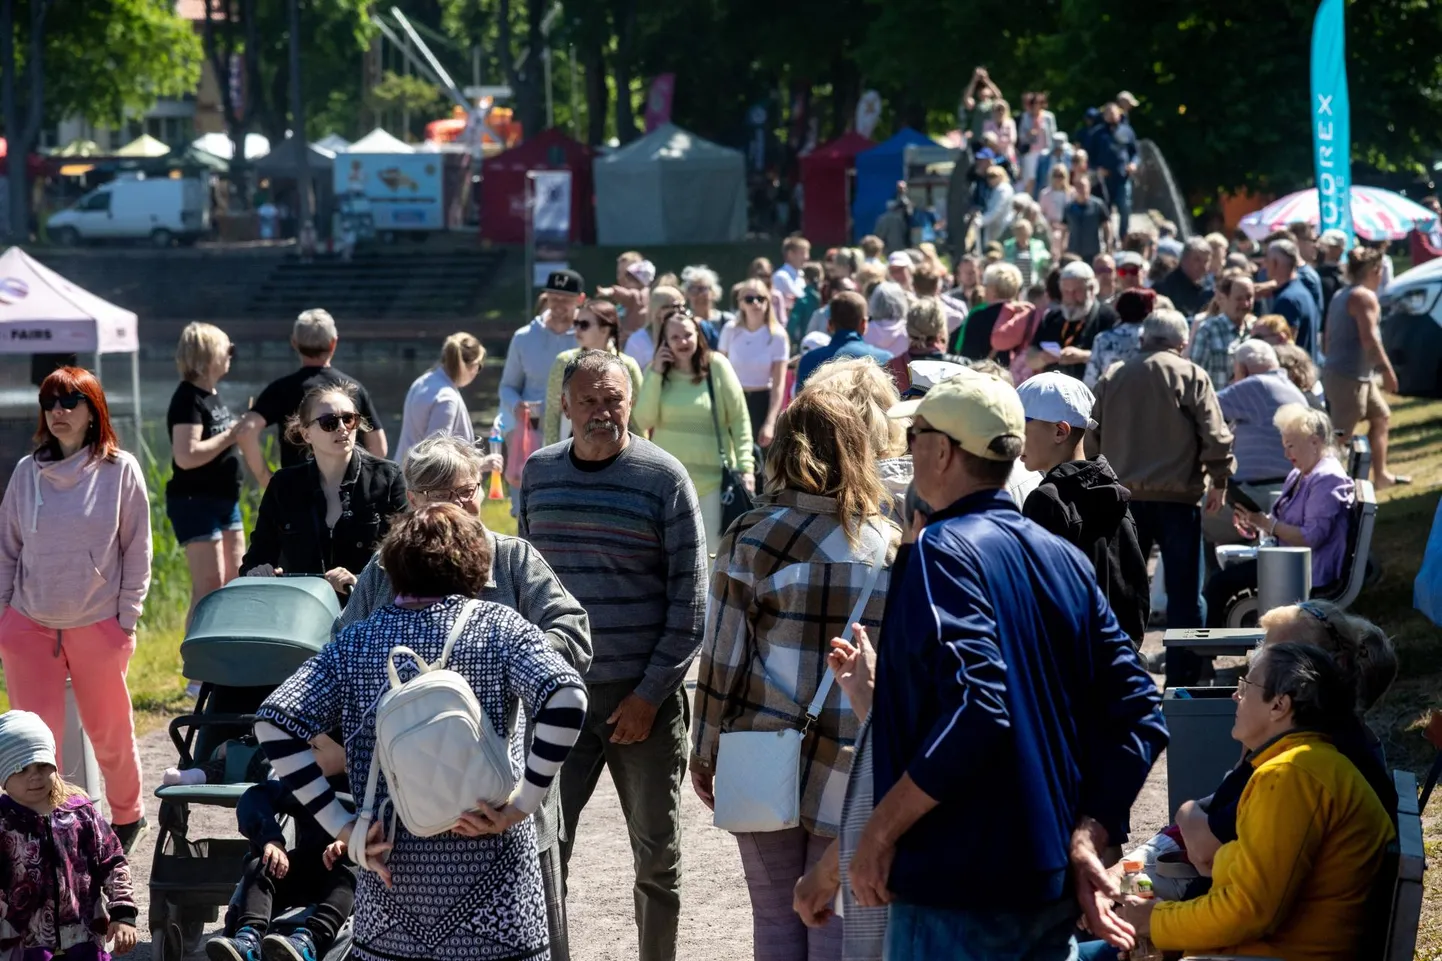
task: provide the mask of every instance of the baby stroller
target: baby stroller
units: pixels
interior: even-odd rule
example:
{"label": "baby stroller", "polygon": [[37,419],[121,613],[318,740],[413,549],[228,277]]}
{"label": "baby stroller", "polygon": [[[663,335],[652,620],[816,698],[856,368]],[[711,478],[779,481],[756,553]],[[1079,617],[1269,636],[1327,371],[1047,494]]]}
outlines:
{"label": "baby stroller", "polygon": [[[153,961],[176,961],[199,949],[205,925],[219,918],[219,908],[230,904],[249,852],[249,842],[241,839],[189,837],[191,804],[233,809],[253,782],[245,778],[258,750],[237,740],[252,734],[255,712],[268,694],[329,641],[340,611],[334,591],[322,577],[238,578],[200,600],[181,648],[184,677],[202,683],[193,712],[173,719],[168,728],[178,751],[181,769],[207,764],[212,783],[160,786],[155,792],[160,801],[157,838],[151,874],[149,919]],[[347,929],[335,947],[350,943]],[[217,759],[217,749],[226,746],[223,764]]]}

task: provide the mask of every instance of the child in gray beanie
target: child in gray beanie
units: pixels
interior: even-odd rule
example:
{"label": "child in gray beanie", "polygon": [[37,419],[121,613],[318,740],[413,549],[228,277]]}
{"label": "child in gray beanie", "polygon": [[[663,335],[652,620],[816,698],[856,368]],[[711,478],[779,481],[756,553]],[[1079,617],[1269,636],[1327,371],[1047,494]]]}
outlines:
{"label": "child in gray beanie", "polygon": [[46,961],[62,954],[67,961],[104,961],[110,957],[104,946],[112,940],[115,954],[126,954],[136,945],[136,908],[128,864],[118,839],[82,790],[66,783],[58,774],[54,735],[36,713],[13,710],[0,715],[0,772],[4,793],[0,797],[0,850],[20,853],[18,857],[0,862],[0,956],[11,952],[27,961]]}

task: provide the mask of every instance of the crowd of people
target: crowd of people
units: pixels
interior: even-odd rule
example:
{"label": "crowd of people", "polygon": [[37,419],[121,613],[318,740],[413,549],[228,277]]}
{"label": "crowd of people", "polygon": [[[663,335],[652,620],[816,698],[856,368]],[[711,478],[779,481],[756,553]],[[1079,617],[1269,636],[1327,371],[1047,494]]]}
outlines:
{"label": "crowd of people", "polygon": [[[513,334],[500,378],[502,455],[479,443],[465,396],[483,370],[481,342],[458,332],[407,393],[395,460],[365,388],[332,365],[339,332],[325,310],[303,312],[291,336],[301,364],[235,417],[216,392],[234,351],[223,330],[192,323],[177,347],[178,384],[167,417],[175,460],[164,508],[190,563],[194,603],[235,576],[323,576],[342,610],[334,642],[265,700],[255,729],[274,777],[241,811],[253,849],[237,920],[207,948],[219,961],[320,958],[352,911],[357,959],[569,958],[566,865],[603,768],[615,784],[633,854],[638,958],[675,959],[682,900],[681,791],[692,789],[735,836],[754,914],[754,957],[767,961],[1051,956],[1079,937],[1124,950],[1146,936],[1159,948],[1350,958],[1395,816],[1378,747],[1359,718],[1396,673],[1385,636],[1322,601],[1268,614],[1266,644],[1237,686],[1240,763],[1214,796],[1189,803],[1163,835],[1204,880],[1155,905],[1123,900],[1115,867],[1135,798],[1167,740],[1154,673],[1176,687],[1198,682],[1209,666],[1193,655],[1139,656],[1152,613],[1149,556],[1160,552],[1169,628],[1215,625],[1256,585],[1256,563],[1218,567],[1206,545],[1269,542],[1310,547],[1316,585],[1342,578],[1355,489],[1337,457],[1337,442],[1368,420],[1379,485],[1406,481],[1386,471],[1388,361],[1377,337],[1381,252],[1354,248],[1328,301],[1300,227],[1265,244],[1265,275],[1226,239],[1127,235],[1114,255],[1103,227],[1083,251],[1031,214],[1007,220],[1008,241],[947,267],[931,244],[891,246],[874,234],[815,259],[804,237],[785,239],[779,268],[760,257],[729,291],[705,264],[663,274],[639,251],[618,258],[615,282],[590,288],[575,270],[552,271],[531,321]],[[147,827],[125,673],[150,579],[150,505],[136,460],[118,447],[100,383],[86,370],[62,367],[41,383],[35,452],[18,465],[0,510],[0,653],[15,711],[0,718],[0,829],[27,837],[97,815],[55,775],[68,675],[103,772],[114,831],[45,852],[90,880],[64,883],[26,863],[52,896],[1,911],[0,941],[78,956],[135,939],[125,859]],[[382,755],[372,716],[397,644],[459,673],[505,744],[516,791],[483,800],[433,837],[373,823],[361,838],[339,792],[360,797]],[[1119,98],[1100,112],[1090,150],[1109,203],[1124,214],[1136,150]],[[1060,142],[1039,94],[1017,127],[982,73],[974,94],[1001,151]],[[517,537],[488,530],[479,518],[485,476],[508,477]],[[1066,152],[1022,165],[1026,192],[1086,162]],[[238,507],[244,463],[265,489],[247,544]],[[298,932],[270,933],[269,916],[287,902],[318,906]],[[305,835],[288,851],[272,827],[278,811],[295,812]],[[280,467],[272,474],[260,451],[265,427],[280,429]]]}

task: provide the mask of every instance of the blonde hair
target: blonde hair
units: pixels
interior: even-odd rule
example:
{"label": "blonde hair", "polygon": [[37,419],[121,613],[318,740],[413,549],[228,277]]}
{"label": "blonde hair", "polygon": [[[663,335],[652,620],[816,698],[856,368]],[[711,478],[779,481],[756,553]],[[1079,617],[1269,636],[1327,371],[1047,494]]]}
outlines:
{"label": "blonde hair", "polygon": [[[781,325],[776,315],[770,288],[758,278],[749,278],[735,287],[738,309],[740,305],[740,298],[751,292],[760,295],[763,299],[765,325],[773,336],[787,336],[785,328]],[[737,317],[738,326],[746,330],[744,314]]]}
{"label": "blonde hair", "polygon": [[801,393],[814,390],[834,393],[846,400],[853,410],[858,412],[866,426],[874,456],[879,459],[901,456],[907,449],[905,428],[901,421],[888,418],[886,412],[901,401],[895,383],[886,371],[868,357],[833,361],[818,368]]}
{"label": "blonde hair", "polygon": [[178,370],[183,380],[192,381],[207,376],[210,368],[225,352],[229,344],[229,338],[221,329],[209,323],[191,322],[183,329],[178,342],[175,360]]}
{"label": "blonde hair", "polygon": [[869,289],[876,284],[883,282],[888,275],[886,267],[872,262],[865,262],[856,272],[854,278],[858,290],[865,298]]}
{"label": "blonde hair", "polygon": [[986,180],[997,184],[1006,183],[1010,183],[1011,179],[1004,167],[1000,165],[992,165],[986,172]]}
{"label": "blonde hair", "polygon": [[664,285],[651,289],[647,310],[647,320],[646,327],[654,348],[658,350],[663,342],[664,324],[660,317],[661,313],[669,307],[687,304],[684,293],[675,287]]}
{"label": "blonde hair", "polygon": [[1323,411],[1302,404],[1287,404],[1279,408],[1273,418],[1273,424],[1282,433],[1296,432],[1322,440],[1327,448],[1331,447],[1334,439],[1332,422],[1329,416]]}
{"label": "blonde hair", "polygon": [[981,280],[983,287],[992,287],[1003,302],[1013,301],[1021,291],[1023,280],[1020,270],[1013,264],[1003,261],[990,264],[984,269]]}
{"label": "blonde hair", "polygon": [[1266,314],[1257,319],[1252,328],[1252,336],[1261,339],[1268,339],[1266,334],[1273,338],[1267,341],[1275,345],[1279,343],[1292,344],[1295,336],[1290,324],[1283,315],[1273,314]]}
{"label": "blonde hair", "polygon": [[910,307],[905,318],[908,336],[932,341],[940,337],[944,337],[947,331],[947,322],[940,301],[932,297],[920,299]]}
{"label": "blonde hair", "polygon": [[1395,648],[1385,631],[1366,619],[1346,612],[1333,603],[1325,600],[1307,601],[1307,607],[1292,605],[1268,611],[1259,618],[1259,625],[1266,633],[1262,644],[1270,643],[1269,636],[1291,627],[1286,639],[1317,646],[1332,655],[1355,693],[1358,713],[1368,711],[1388,689],[1397,676],[1398,666]]}
{"label": "blonde hair", "polygon": [[52,808],[57,808],[69,800],[76,797],[89,797],[88,793],[84,788],[66,781],[58,770],[52,771],[52,781],[50,791],[47,797],[47,801]]}
{"label": "blonde hair", "polygon": [[850,545],[858,546],[865,521],[882,515],[882,503],[890,503],[890,496],[880,480],[874,452],[865,422],[848,399],[836,390],[813,389],[808,385],[778,417],[776,435],[766,459],[767,488],[794,490],[798,492],[836,498],[838,518]]}
{"label": "blonde hair", "polygon": [[447,337],[442,346],[440,365],[442,369],[452,381],[458,380],[464,368],[483,362],[485,354],[484,347],[477,338],[468,333],[458,332]]}

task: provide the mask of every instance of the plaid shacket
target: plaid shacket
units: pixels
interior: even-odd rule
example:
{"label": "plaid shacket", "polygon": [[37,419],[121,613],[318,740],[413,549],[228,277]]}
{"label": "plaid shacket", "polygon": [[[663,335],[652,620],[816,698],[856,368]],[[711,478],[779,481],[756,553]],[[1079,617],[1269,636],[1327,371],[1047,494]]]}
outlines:
{"label": "plaid shacket", "polygon": [[[806,709],[826,674],[831,639],[842,635],[878,549],[885,550],[885,561],[861,619],[876,645],[889,581],[888,570],[901,536],[898,528],[879,516],[869,519],[853,547],[842,528],[835,499],[782,490],[737,521],[720,543],[710,586],[694,713],[692,769],[714,772],[721,733],[735,731],[771,731],[801,727]],[[836,837],[858,722],[839,685],[833,685],[815,726],[802,744],[801,825],[813,834]]]}
{"label": "plaid shacket", "polygon": [[1236,350],[1249,337],[1255,319],[1249,315],[1239,328],[1226,314],[1219,314],[1208,318],[1199,325],[1190,352],[1191,359],[1209,373],[1215,390],[1220,390],[1231,384]]}

